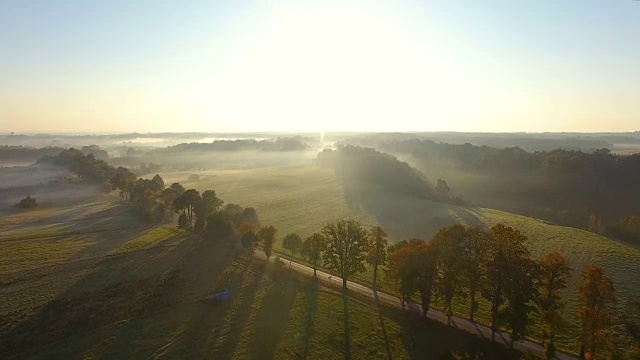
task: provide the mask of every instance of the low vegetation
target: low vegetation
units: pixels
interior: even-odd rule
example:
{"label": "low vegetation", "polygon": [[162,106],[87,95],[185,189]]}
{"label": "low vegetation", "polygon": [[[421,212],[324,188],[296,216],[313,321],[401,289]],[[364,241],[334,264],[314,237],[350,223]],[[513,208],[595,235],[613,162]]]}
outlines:
{"label": "low vegetation", "polygon": [[19,201],[15,206],[22,209],[31,209],[35,208],[39,205],[38,204],[36,199],[31,197],[32,196],[27,196]]}

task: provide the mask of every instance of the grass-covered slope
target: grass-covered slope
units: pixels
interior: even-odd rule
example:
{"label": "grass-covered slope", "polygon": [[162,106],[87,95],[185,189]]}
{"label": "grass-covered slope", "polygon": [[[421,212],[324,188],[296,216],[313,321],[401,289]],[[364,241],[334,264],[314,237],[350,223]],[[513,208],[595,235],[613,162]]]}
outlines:
{"label": "grass-covered slope", "polygon": [[[342,297],[339,292],[324,287],[287,269],[245,257],[236,257],[224,242],[206,241],[170,226],[149,227],[132,219],[125,203],[92,203],[78,211],[67,208],[47,211],[15,214],[8,233],[0,230],[0,337],[0,353],[5,358],[103,358],[107,359],[146,358],[284,359],[289,358],[325,359],[342,357],[344,349]],[[349,306],[353,358],[432,358],[448,352],[483,353],[485,358],[518,358],[516,353],[484,340],[440,325],[405,319],[398,311],[376,307],[353,299]],[[214,304],[203,302],[204,296],[221,291],[232,291],[231,301]]]}
{"label": "grass-covered slope", "polygon": [[[263,224],[274,224],[279,229],[279,240],[288,232],[296,232],[304,236],[318,230],[328,222],[344,218],[354,218],[368,225],[378,222],[388,229],[393,241],[414,237],[428,239],[440,228],[457,222],[488,227],[500,222],[518,229],[528,237],[529,248],[535,258],[556,250],[566,256],[574,269],[565,296],[567,303],[565,314],[574,326],[568,329],[568,333],[558,339],[561,347],[577,352],[577,285],[580,280],[579,271],[589,263],[600,263],[614,280],[618,299],[617,308],[622,312],[628,300],[640,297],[637,275],[640,271],[640,250],[620,243],[606,237],[575,228],[554,225],[532,218],[490,209],[459,206],[408,198],[381,197],[374,202],[368,201],[367,207],[354,203],[347,203],[343,191],[332,170],[320,168],[314,165],[227,171],[205,171],[197,173],[202,177],[200,181],[184,184],[200,190],[212,188],[225,200],[255,207]],[[171,181],[184,181],[191,173],[175,173],[165,175]],[[487,318],[488,312],[480,304],[479,319]],[[465,307],[460,306],[460,314],[465,316],[468,312]],[[382,283],[386,291],[391,291],[388,284]],[[275,247],[282,247],[279,241]],[[359,277],[364,280],[368,275]]]}

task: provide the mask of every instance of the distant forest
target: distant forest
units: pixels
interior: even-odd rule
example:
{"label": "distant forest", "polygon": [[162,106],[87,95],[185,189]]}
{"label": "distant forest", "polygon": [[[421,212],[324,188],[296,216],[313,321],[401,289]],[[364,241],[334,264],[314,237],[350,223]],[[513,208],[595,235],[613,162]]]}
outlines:
{"label": "distant forest", "polygon": [[[51,156],[56,156],[60,153],[65,150],[65,148],[59,147],[47,147],[39,148],[24,146],[18,146],[0,145],[0,161],[34,163],[42,157]],[[95,158],[102,160],[106,160],[110,157],[106,151],[95,145],[91,145],[89,146],[83,146],[80,150],[84,155],[93,154]]]}
{"label": "distant forest", "polygon": [[345,142],[374,148],[394,155],[419,169],[431,180],[444,179],[452,192],[477,205],[532,216],[557,223],[586,229],[619,237],[630,237],[623,229],[631,216],[640,213],[640,155],[617,155],[604,148],[588,153],[580,151],[558,149],[550,151],[528,152],[518,147],[497,148],[467,144],[455,145],[425,140],[387,140],[383,135],[351,139]]}

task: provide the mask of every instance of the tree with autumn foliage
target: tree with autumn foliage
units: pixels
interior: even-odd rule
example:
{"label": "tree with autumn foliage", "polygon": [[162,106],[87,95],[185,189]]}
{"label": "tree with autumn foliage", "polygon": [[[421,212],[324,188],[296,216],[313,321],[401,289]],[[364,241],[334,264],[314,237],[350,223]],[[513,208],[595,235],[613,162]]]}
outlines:
{"label": "tree with autumn foliage", "polygon": [[418,277],[419,274],[415,259],[416,259],[416,251],[420,246],[424,245],[424,241],[416,239],[409,240],[411,241],[404,240],[389,247],[389,262],[387,276],[395,282],[395,289],[404,311],[406,301],[417,291]]}
{"label": "tree with autumn foliage", "polygon": [[615,301],[615,290],[613,280],[604,273],[604,269],[599,265],[595,264],[591,264],[584,268],[581,273],[581,282],[579,286],[580,307],[579,312],[581,319],[582,328],[581,337],[582,345],[581,354],[586,350],[592,358],[596,358],[596,354],[600,352],[605,346],[606,342],[606,331],[613,317],[613,313],[611,306]]}
{"label": "tree with autumn foliage", "polygon": [[535,262],[531,260],[529,252],[525,246],[526,237],[517,230],[502,224],[497,224],[490,229],[490,241],[488,261],[486,265],[485,284],[481,293],[490,303],[491,317],[492,340],[495,340],[495,332],[502,321],[512,333],[512,343],[525,335],[530,318],[530,313],[534,310],[533,303],[538,291],[535,286],[536,269]]}
{"label": "tree with autumn foliage", "polygon": [[570,276],[571,268],[567,259],[561,254],[557,252],[553,252],[544,256],[539,262],[539,296],[537,301],[538,306],[544,326],[543,331],[543,344],[547,350],[547,358],[554,356],[554,338],[558,331],[565,323],[560,311],[564,308],[564,303],[562,300],[562,292],[567,286],[567,282]]}
{"label": "tree with autumn foliage", "polygon": [[462,245],[463,251],[462,255],[463,259],[462,264],[463,274],[464,272],[463,280],[466,284],[466,288],[470,299],[470,311],[469,319],[474,322],[474,314],[478,307],[478,303],[476,297],[481,288],[485,267],[488,260],[489,248],[489,234],[477,227],[468,227],[465,234]]}
{"label": "tree with autumn foliage", "polygon": [[435,248],[437,259],[437,270],[436,285],[435,289],[437,293],[444,301],[444,310],[447,317],[447,324],[450,325],[453,314],[452,300],[460,292],[464,279],[463,264],[463,240],[466,236],[466,228],[462,225],[456,224],[439,230],[436,234],[431,242]]}
{"label": "tree with autumn foliage", "polygon": [[420,296],[422,312],[423,317],[427,318],[427,314],[430,307],[436,285],[438,268],[437,259],[438,254],[436,247],[431,243],[423,242],[418,245],[415,250],[413,263],[416,269],[417,279],[416,286]]}

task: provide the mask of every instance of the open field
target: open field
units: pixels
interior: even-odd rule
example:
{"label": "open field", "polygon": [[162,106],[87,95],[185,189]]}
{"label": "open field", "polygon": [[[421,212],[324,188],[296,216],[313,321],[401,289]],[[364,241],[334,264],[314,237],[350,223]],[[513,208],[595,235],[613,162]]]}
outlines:
{"label": "open field", "polygon": [[[229,246],[192,236],[172,226],[150,227],[133,220],[126,204],[104,199],[75,210],[64,207],[42,211],[16,213],[8,232],[0,231],[0,297],[0,352],[3,358],[210,358],[223,359],[292,358],[325,359],[342,357],[344,344],[342,299],[339,293],[275,265],[234,255]],[[349,302],[352,358],[408,358],[435,359],[444,354],[456,351],[485,354],[484,358],[517,358],[516,354],[476,337],[439,324],[404,317],[394,309],[380,308],[354,299]],[[232,301],[209,305],[201,300],[205,295],[224,290],[233,291]]]}
{"label": "open field", "polygon": [[[622,312],[628,300],[640,297],[636,274],[640,273],[640,250],[599,235],[579,229],[554,225],[532,218],[490,209],[466,207],[430,202],[419,202],[412,199],[381,199],[378,206],[366,208],[347,203],[342,189],[331,170],[319,168],[313,165],[295,166],[241,170],[206,171],[197,173],[202,179],[193,183],[183,182],[191,173],[177,173],[163,174],[166,181],[181,181],[186,186],[200,190],[213,189],[227,202],[237,202],[244,206],[255,207],[263,224],[272,224],[278,228],[280,240],[288,232],[297,232],[304,237],[316,231],[328,222],[344,218],[353,218],[368,226],[378,222],[388,229],[393,241],[411,237],[429,238],[440,228],[457,222],[488,227],[500,222],[518,229],[528,236],[530,250],[536,258],[554,250],[563,253],[570,261],[574,271],[565,295],[568,304],[564,314],[574,325],[558,338],[558,345],[569,351],[577,351],[577,287],[580,270],[589,263],[595,262],[604,266],[605,270],[615,281],[618,300],[617,309]],[[478,319],[488,321],[488,309],[485,304],[480,304]],[[460,303],[458,310],[459,315],[466,315],[469,307]],[[389,292],[393,291],[392,285],[383,279],[382,288]],[[367,283],[371,277],[369,273],[355,279]],[[282,249],[279,241],[275,247]]]}
{"label": "open field", "polygon": [[[172,296],[186,292],[189,304],[195,304],[194,296],[200,297],[216,288],[217,274],[226,272],[227,259],[221,259],[221,266],[212,268],[207,255],[220,252],[171,226],[150,227],[136,220],[127,204],[115,197],[99,194],[96,189],[71,184],[35,185],[34,190],[45,192],[42,188],[64,190],[65,197],[58,207],[54,201],[35,210],[21,212],[4,201],[0,221],[0,294],[5,300],[0,306],[3,323],[1,334],[28,334],[42,330],[35,324],[39,316],[77,306],[81,301],[94,303],[99,296],[114,297],[95,304],[100,312],[130,298],[121,296],[134,289],[141,289],[127,309],[123,309],[120,321],[141,317],[145,319],[158,309],[141,310],[148,301],[147,296],[157,297],[171,305],[180,308],[184,305]],[[294,231],[306,237],[329,222],[351,217],[368,226],[378,222],[388,229],[394,241],[410,237],[430,238],[438,229],[456,222],[489,227],[499,222],[515,227],[528,236],[530,249],[536,257],[551,251],[563,252],[571,261],[574,272],[565,296],[567,303],[565,315],[573,324],[557,338],[560,349],[577,352],[577,286],[580,268],[591,262],[601,263],[616,283],[619,312],[624,309],[628,300],[640,296],[635,276],[640,270],[640,251],[602,236],[577,229],[553,225],[531,218],[489,209],[464,207],[412,199],[377,198],[372,201],[347,200],[332,171],[311,165],[300,165],[246,170],[200,171],[200,181],[185,182],[190,173],[161,173],[167,184],[177,181],[199,190],[214,189],[225,201],[255,207],[263,224],[277,226],[280,240],[287,233]],[[186,287],[171,288],[172,295],[157,293],[167,283],[187,281]],[[476,317],[481,322],[488,322],[488,305],[482,302]],[[461,299],[456,306],[456,314],[466,317],[469,307]],[[381,275],[380,289],[393,294],[393,285]],[[363,283],[370,283],[371,270],[354,279]],[[84,309],[72,320],[81,323]],[[189,260],[196,252],[203,259]],[[531,336],[537,338],[540,332],[534,331]],[[275,245],[282,253],[281,242]],[[93,313],[94,305],[87,305]]]}

